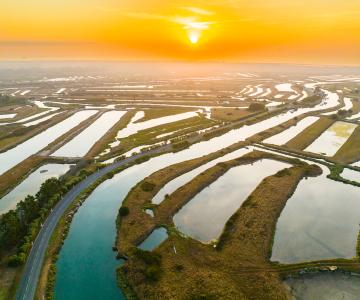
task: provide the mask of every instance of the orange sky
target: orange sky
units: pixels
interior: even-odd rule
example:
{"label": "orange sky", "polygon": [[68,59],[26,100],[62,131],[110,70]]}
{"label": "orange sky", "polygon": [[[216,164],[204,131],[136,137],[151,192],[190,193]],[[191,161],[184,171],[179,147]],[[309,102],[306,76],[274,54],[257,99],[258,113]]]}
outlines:
{"label": "orange sky", "polygon": [[334,64],[360,64],[360,0],[202,0],[190,1],[168,0],[6,0],[0,0],[0,59],[92,59],[218,61],[255,62],[284,62]]}

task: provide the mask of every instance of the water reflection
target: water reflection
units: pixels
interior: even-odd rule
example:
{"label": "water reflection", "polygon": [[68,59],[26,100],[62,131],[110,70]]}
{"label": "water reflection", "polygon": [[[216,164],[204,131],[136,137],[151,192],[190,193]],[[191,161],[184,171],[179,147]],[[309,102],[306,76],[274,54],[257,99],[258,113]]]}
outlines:
{"label": "water reflection", "polygon": [[174,223],[179,230],[187,235],[203,242],[209,242],[219,237],[226,222],[235,212],[239,208],[249,195],[264,178],[277,172],[282,169],[289,167],[289,165],[284,163],[272,160],[260,160],[251,165],[243,165],[232,168],[217,180],[199,193],[174,216]]}

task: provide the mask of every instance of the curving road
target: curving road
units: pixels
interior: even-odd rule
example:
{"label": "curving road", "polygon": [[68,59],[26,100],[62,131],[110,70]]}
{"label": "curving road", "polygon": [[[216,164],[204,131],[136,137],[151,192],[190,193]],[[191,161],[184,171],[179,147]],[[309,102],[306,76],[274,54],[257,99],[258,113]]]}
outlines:
{"label": "curving road", "polygon": [[157,154],[166,152],[171,149],[171,145],[166,145],[125,159],[107,166],[99,170],[86,178],[75,186],[58,202],[44,223],[33,245],[26,262],[20,283],[17,290],[15,300],[30,300],[34,299],[35,294],[42,266],[50,238],[57,224],[67,209],[76,198],[79,195],[87,188],[97,181],[97,180],[113,170],[126,164],[130,163],[143,156]]}
{"label": "curving road", "polygon": [[[38,282],[42,266],[50,238],[58,222],[67,209],[76,198],[80,194],[100,178],[117,168],[132,162],[144,156],[164,153],[172,150],[172,145],[164,145],[164,146],[138,154],[107,166],[88,177],[76,185],[58,202],[44,223],[33,245],[24,268],[21,280],[16,293],[15,300],[33,300],[35,295]],[[221,126],[220,128],[232,128],[236,124],[241,124],[244,120],[249,119],[254,116],[251,115],[233,123]],[[191,144],[195,142],[201,141],[204,134],[199,134],[201,135],[189,137],[188,140]],[[213,130],[214,131],[218,130],[218,128]],[[281,111],[281,109],[276,110]]]}

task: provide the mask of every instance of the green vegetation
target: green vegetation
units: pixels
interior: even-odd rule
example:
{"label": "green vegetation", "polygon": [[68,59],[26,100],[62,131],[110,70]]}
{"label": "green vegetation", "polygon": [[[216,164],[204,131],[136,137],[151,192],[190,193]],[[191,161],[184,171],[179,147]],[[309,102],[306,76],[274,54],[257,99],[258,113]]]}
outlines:
{"label": "green vegetation", "polygon": [[153,281],[157,281],[159,280],[162,273],[161,264],[161,255],[155,252],[148,251],[142,250],[138,248],[134,248],[133,251],[133,255],[144,263],[144,268],[141,268],[140,271],[144,276],[146,280]]}
{"label": "green vegetation", "polygon": [[117,134],[119,131],[127,126],[131,119],[135,114],[136,112],[135,110],[131,110],[126,113],[109,131],[96,142],[86,155],[86,159],[90,159],[94,157],[106,149],[109,143],[110,143],[115,139]]}
{"label": "green vegetation", "polygon": [[28,100],[21,98],[12,97],[5,95],[0,94],[0,107],[9,106],[19,105],[23,105],[28,104]]}
{"label": "green vegetation", "polygon": [[128,137],[124,138],[120,140],[120,145],[112,149],[111,153],[103,157],[104,160],[109,157],[114,155],[118,155],[129,151],[134,148],[144,145],[153,145],[167,140],[171,140],[176,137],[183,135],[189,134],[196,131],[216,125],[218,122],[213,120],[209,120],[203,116],[198,116],[170,123],[149,128],[141,131]]}
{"label": "green vegetation", "polygon": [[187,112],[194,111],[194,108],[184,107],[174,107],[168,108],[170,107],[166,107],[164,108],[156,108],[148,109],[144,110],[144,117],[138,120],[136,123],[141,122],[147,121],[152,119],[173,115]]}
{"label": "green vegetation", "polygon": [[16,254],[15,254],[9,258],[9,266],[18,266],[24,263],[31,248],[31,244],[34,240],[40,227],[42,222],[44,222],[51,208],[58,202],[65,191],[61,182],[55,178],[51,178],[44,182],[35,197],[31,196],[27,196],[24,200],[18,203],[15,210],[10,211],[1,216],[0,221],[0,250],[2,253],[9,251],[15,247],[17,248]]}
{"label": "green vegetation", "polygon": [[[50,178],[44,182],[35,197],[29,196],[17,204],[16,209],[8,212],[0,216],[0,287],[2,286],[8,298],[9,293],[13,293],[16,286],[16,282],[21,272],[21,267],[25,262],[31,248],[31,246],[37,235],[43,223],[52,209],[65,193],[75,185],[86,177],[100,168],[101,166],[94,164],[82,170],[76,175],[67,177],[62,180],[54,178]],[[3,278],[2,274],[12,274]]]}
{"label": "green vegetation", "polygon": [[121,206],[123,207],[120,207],[119,211],[119,215],[122,217],[124,217],[128,215],[129,213],[129,208],[125,206]]}
{"label": "green vegetation", "polygon": [[[306,176],[316,176],[322,171],[317,167],[308,165],[297,160],[261,152],[254,152],[240,158],[218,164],[199,175],[169,196],[159,205],[154,207],[155,217],[151,218],[144,213],[143,208],[149,204],[152,198],[163,185],[184,172],[194,168],[200,163],[198,159],[177,164],[155,172],[142,182],[156,182],[156,188],[150,191],[143,191],[141,182],[131,190],[124,202],[133,212],[125,219],[118,218],[118,238],[117,249],[129,257],[124,266],[118,270],[118,278],[122,287],[126,287],[126,293],[130,292],[133,298],[135,294],[140,299],[156,299],[160,297],[168,299],[224,299],[287,299],[287,295],[277,271],[272,272],[272,266],[268,260],[276,221],[287,200],[292,194],[300,180]],[[190,238],[186,238],[177,232],[172,221],[172,216],[197,193],[214,181],[231,167],[241,164],[246,164],[264,158],[284,160],[297,165],[265,179],[248,198],[244,204],[229,220],[217,246],[203,244]],[[139,253],[135,246],[150,232],[158,226],[168,226],[169,238],[151,253],[161,258],[161,262],[153,269],[146,271],[149,266],[144,260],[150,261],[143,252]],[[205,164],[205,157],[200,160]]]}

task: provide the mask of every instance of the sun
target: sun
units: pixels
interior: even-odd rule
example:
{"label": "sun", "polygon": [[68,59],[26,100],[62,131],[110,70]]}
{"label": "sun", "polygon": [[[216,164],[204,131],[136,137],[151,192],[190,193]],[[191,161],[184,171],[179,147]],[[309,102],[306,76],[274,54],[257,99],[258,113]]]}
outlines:
{"label": "sun", "polygon": [[188,37],[191,43],[192,44],[194,45],[198,43],[200,38],[200,36],[199,32],[192,31],[188,33]]}

